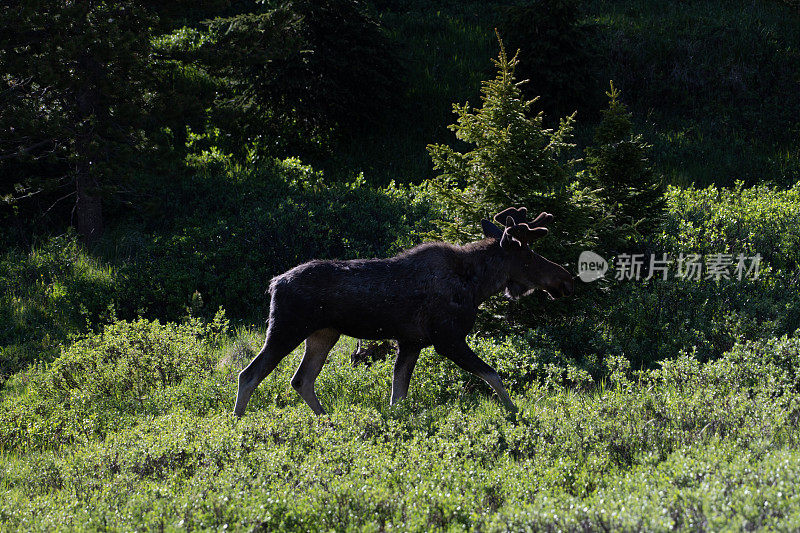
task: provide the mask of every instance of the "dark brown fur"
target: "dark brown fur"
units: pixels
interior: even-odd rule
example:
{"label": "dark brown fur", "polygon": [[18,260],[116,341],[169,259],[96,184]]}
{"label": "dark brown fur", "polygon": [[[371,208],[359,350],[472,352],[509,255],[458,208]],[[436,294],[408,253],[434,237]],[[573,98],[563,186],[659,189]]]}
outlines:
{"label": "dark brown fur", "polygon": [[421,348],[433,345],[437,351],[483,379],[494,388],[509,409],[515,409],[495,371],[475,355],[464,340],[474,324],[478,308],[488,297],[504,289],[510,297],[520,297],[540,287],[554,297],[572,293],[572,276],[563,268],[532,252],[523,239],[509,238],[509,230],[521,231],[510,219],[505,232],[484,220],[485,239],[460,246],[440,242],[420,245],[393,258],[349,261],[315,260],[298,266],[274,278],[269,289],[271,300],[267,337],[261,352],[240,374],[235,414],[241,416],[253,391],[281,360],[305,339],[307,352],[291,383],[317,415],[324,412],[313,390],[313,384],[327,356],[340,334],[363,339],[394,339],[398,341],[391,404],[406,396],[412,372]]}

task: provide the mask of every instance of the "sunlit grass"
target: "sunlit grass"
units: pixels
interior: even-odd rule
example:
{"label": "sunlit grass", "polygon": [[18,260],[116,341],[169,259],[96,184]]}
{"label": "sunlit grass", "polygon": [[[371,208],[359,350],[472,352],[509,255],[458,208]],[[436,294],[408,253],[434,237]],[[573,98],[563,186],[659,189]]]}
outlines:
{"label": "sunlit grass", "polygon": [[[331,413],[317,418],[287,385],[301,352],[295,350],[259,388],[244,418],[236,420],[230,412],[236,385],[230,378],[233,362],[198,373],[186,366],[184,382],[165,387],[150,382],[151,399],[101,434],[65,430],[100,421],[90,404],[79,405],[83,383],[74,383],[75,406],[50,402],[51,369],[39,369],[31,388],[17,388],[3,400],[0,434],[7,443],[26,408],[66,425],[34,449],[2,446],[0,453],[0,517],[9,529],[258,528],[289,530],[366,529],[440,530],[599,529],[695,530],[699,527],[758,529],[796,524],[800,513],[798,476],[800,403],[795,387],[796,365],[781,362],[797,361],[797,339],[756,347],[741,347],[717,362],[702,364],[684,355],[655,372],[615,374],[590,389],[532,383],[511,392],[521,411],[510,416],[486,388],[442,386],[443,374],[456,383],[467,377],[450,362],[425,353],[428,362],[415,377],[409,399],[392,408],[387,401],[391,361],[353,368],[348,361],[353,339],[345,339],[335,348],[320,377],[318,390]],[[133,327],[146,346],[157,346],[163,334],[211,363],[247,343],[255,349],[260,332],[241,328],[205,347],[203,331],[140,323]],[[100,352],[74,352],[66,357],[95,358],[104,358]],[[102,398],[103,409],[112,409],[126,398]],[[111,336],[96,351],[126,345]]]}

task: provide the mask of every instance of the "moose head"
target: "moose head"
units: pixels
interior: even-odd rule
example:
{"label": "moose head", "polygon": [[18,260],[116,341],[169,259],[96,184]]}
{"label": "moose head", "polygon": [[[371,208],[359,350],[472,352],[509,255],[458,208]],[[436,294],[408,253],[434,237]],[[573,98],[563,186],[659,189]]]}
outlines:
{"label": "moose head", "polygon": [[527,209],[523,207],[518,208],[510,207],[494,216],[495,222],[502,225],[504,229],[485,219],[481,222],[484,235],[498,240],[501,249],[507,254],[508,280],[505,289],[505,295],[515,300],[538,289],[544,290],[551,299],[569,296],[574,292],[573,276],[564,268],[532,251],[529,246],[534,240],[546,236],[549,231],[545,226],[553,220],[553,215],[545,212],[540,213],[532,222],[527,222]]}

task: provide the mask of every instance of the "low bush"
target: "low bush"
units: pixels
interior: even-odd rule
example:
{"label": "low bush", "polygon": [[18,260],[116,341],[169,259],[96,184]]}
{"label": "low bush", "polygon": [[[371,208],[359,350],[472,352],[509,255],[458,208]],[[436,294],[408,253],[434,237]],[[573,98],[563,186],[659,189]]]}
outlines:
{"label": "low bush", "polygon": [[117,302],[116,286],[117,273],[114,268],[91,257],[78,245],[73,234],[68,234],[47,239],[37,244],[27,254],[11,247],[0,256],[0,387],[8,376],[24,368],[34,360],[51,360],[58,352],[60,343],[66,342],[71,336],[106,323],[115,317]]}
{"label": "low bush", "polygon": [[250,162],[245,166],[234,163],[231,157],[209,148],[196,150],[196,173],[159,186],[161,193],[146,207],[147,223],[130,220],[111,230],[90,256],[71,233],[44,240],[27,253],[11,247],[0,258],[0,386],[3,380],[35,360],[51,361],[71,336],[93,331],[117,318],[133,319],[139,316],[178,321],[189,315],[211,319],[216,309],[223,305],[233,319],[255,323],[266,319],[270,302],[265,294],[271,277],[313,258],[365,258],[389,256],[416,243],[413,230],[427,227],[429,208],[412,189],[391,185],[378,189],[367,186],[360,176],[349,182],[330,183],[318,172],[296,160]]}
{"label": "low bush", "polygon": [[[559,342],[562,351],[580,362],[586,357],[601,361],[610,355],[623,355],[636,368],[652,368],[661,360],[672,358],[681,351],[695,352],[701,360],[716,359],[738,342],[792,334],[800,328],[800,247],[798,221],[798,187],[784,189],[762,186],[746,188],[740,184],[732,189],[709,187],[700,189],[671,187],[666,191],[666,206],[661,231],[646,244],[644,260],[648,263],[651,251],[659,260],[664,253],[672,260],[667,281],[657,275],[651,280],[616,280],[614,269],[607,273],[599,293],[580,290],[574,305],[593,307],[599,313],[564,317],[562,321],[547,324],[543,332]],[[700,254],[704,269],[698,279],[678,278],[676,262],[682,254]],[[729,254],[728,278],[715,279],[707,276],[705,262],[711,254]],[[747,269],[756,253],[761,256],[758,277],[742,272],[741,280],[735,271],[739,254],[745,256]],[[646,277],[646,264],[641,276]],[[583,364],[590,369],[593,363]]]}
{"label": "low bush", "polygon": [[764,185],[746,187],[740,182],[733,187],[727,188],[712,186],[704,188],[686,187],[670,187],[667,196],[669,212],[662,235],[662,241],[669,251],[693,250],[697,253],[743,253],[747,255],[760,254],[763,258],[763,267],[765,276],[790,282],[800,267],[800,183],[786,189]]}
{"label": "low bush", "polygon": [[131,317],[141,314],[173,320],[185,314],[195,291],[201,295],[205,314],[222,305],[232,318],[245,318],[252,323],[266,318],[269,304],[266,292],[271,277],[308,260],[331,258],[346,259],[388,256],[411,244],[412,228],[424,227],[428,208],[415,199],[412,191],[391,185],[383,189],[369,188],[359,177],[348,183],[329,183],[317,172],[295,159],[261,163],[258,168],[234,165],[229,159],[206,154],[211,159],[204,162],[204,168],[175,191],[170,205],[162,205],[164,211],[176,205],[176,211],[162,229],[152,230],[139,226],[122,228],[114,239],[114,248],[106,252],[112,262],[119,263],[122,316]]}
{"label": "low bush", "polygon": [[[256,343],[253,333],[240,331],[237,337],[219,338],[220,326],[168,326],[142,322],[114,324],[104,334],[86,338],[32,382],[5,389],[0,420],[3,448],[0,458],[0,518],[8,528],[264,528],[272,530],[382,529],[429,530],[610,529],[686,530],[734,524],[744,529],[794,525],[800,511],[797,489],[800,338],[784,338],[739,345],[715,362],[703,363],[686,354],[645,373],[634,371],[617,361],[608,368],[610,378],[583,390],[534,379],[522,387],[509,380],[522,412],[509,418],[493,396],[458,382],[466,376],[452,363],[424,352],[408,399],[395,408],[388,408],[390,363],[378,362],[368,369],[349,367],[350,340],[335,350],[317,385],[324,403],[333,407],[330,416],[314,417],[287,384],[297,352],[259,387],[244,418],[237,421],[229,412],[235,387],[226,368],[215,370],[209,365],[235,343]],[[37,452],[9,434],[9,415],[35,403],[51,422],[60,416],[76,429],[93,421],[89,410],[76,408],[83,390],[115,420],[102,432],[80,434],[65,440],[63,434],[41,434]],[[516,340],[476,340],[474,347],[500,368],[519,369],[524,359],[545,360]],[[141,358],[148,362],[126,383],[114,370]],[[96,385],[68,385],[68,371],[77,376],[115,376],[113,383],[99,377]],[[145,402],[93,394],[105,387],[121,393],[145,393]],[[207,398],[208,407],[201,411],[176,400],[178,393]],[[443,389],[442,378],[455,381],[449,392]],[[225,394],[210,394],[211,382]],[[177,362],[177,350],[189,356]],[[150,383],[139,390],[131,382]]]}
{"label": "low bush", "polygon": [[195,320],[183,325],[162,324],[141,319],[133,322],[118,321],[105,327],[102,332],[85,336],[73,343],[50,365],[36,365],[14,377],[9,383],[0,416],[0,431],[4,449],[29,449],[57,447],[62,444],[103,438],[109,432],[126,426],[133,415],[164,413],[181,405],[180,385],[186,384],[188,390],[204,390],[197,385],[212,371],[216,362],[212,349],[227,332],[227,321],[221,311],[212,322],[204,323]]}

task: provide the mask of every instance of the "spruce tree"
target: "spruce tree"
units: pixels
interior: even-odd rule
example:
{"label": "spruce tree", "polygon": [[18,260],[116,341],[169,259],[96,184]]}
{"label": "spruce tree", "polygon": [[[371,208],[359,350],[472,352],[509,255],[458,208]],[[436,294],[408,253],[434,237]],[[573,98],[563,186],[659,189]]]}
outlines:
{"label": "spruce tree", "polygon": [[0,192],[8,202],[44,191],[53,197],[74,198],[74,221],[85,242],[94,242],[103,232],[103,204],[137,160],[143,141],[148,93],[151,17],[135,2],[28,0],[7,2],[0,10],[0,24],[4,29],[0,41],[0,69],[4,99],[0,104],[0,126],[4,134],[0,142]]}
{"label": "spruce tree", "polygon": [[604,235],[604,245],[613,248],[617,248],[636,236],[649,234],[655,229],[664,206],[664,189],[662,180],[656,176],[649,160],[651,147],[643,139],[641,135],[633,133],[632,115],[620,98],[620,91],[614,87],[613,81],[607,94],[609,101],[608,109],[601,111],[602,119],[595,132],[595,145],[586,149],[586,162],[588,173],[599,189],[599,194],[609,210],[614,222],[615,232]]}
{"label": "spruce tree", "polygon": [[[492,217],[505,208],[524,206],[535,215],[544,210],[555,215],[554,221],[549,227],[551,235],[534,243],[535,250],[573,271],[582,250],[596,249],[598,233],[604,232],[608,221],[605,207],[593,190],[581,181],[569,156],[572,148],[571,133],[575,119],[574,114],[560,119],[556,128],[546,128],[544,112],[531,112],[538,99],[526,100],[514,75],[518,55],[509,58],[499,36],[500,50],[494,63],[498,72],[495,78],[482,83],[481,108],[473,109],[467,104],[454,106],[457,122],[450,126],[458,139],[472,146],[469,151],[461,152],[447,145],[429,145],[428,150],[439,175],[428,181],[428,189],[439,206],[442,220],[436,221],[437,230],[433,236],[450,242],[464,242],[481,238],[480,219]],[[581,304],[574,300],[549,301],[544,294],[510,303],[500,298],[489,299],[479,318],[484,330],[512,326],[533,327],[553,323],[555,309],[557,314],[556,323],[564,325],[564,316],[585,313],[588,293],[596,290],[596,285],[588,289],[582,289]]]}
{"label": "spruce tree", "polygon": [[458,121],[449,127],[460,140],[473,145],[472,150],[462,153],[447,145],[429,145],[428,150],[439,176],[429,181],[430,189],[447,216],[437,222],[439,237],[450,241],[463,242],[480,237],[480,221],[510,206],[526,206],[530,212],[549,211],[556,217],[551,231],[554,237],[546,239],[538,246],[555,254],[554,260],[575,261],[581,248],[593,245],[595,224],[602,216],[602,207],[593,193],[576,180],[572,162],[565,157],[570,149],[574,115],[560,119],[556,129],[545,128],[543,111],[532,115],[532,109],[537,99],[525,100],[520,89],[521,82],[515,81],[514,70],[518,63],[517,55],[509,59],[499,35],[500,49],[498,58],[493,60],[497,70],[497,77],[482,83],[481,108],[474,109],[468,104],[453,106]]}

